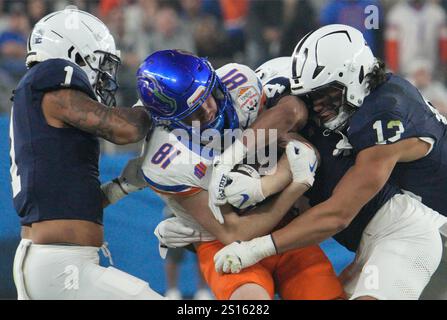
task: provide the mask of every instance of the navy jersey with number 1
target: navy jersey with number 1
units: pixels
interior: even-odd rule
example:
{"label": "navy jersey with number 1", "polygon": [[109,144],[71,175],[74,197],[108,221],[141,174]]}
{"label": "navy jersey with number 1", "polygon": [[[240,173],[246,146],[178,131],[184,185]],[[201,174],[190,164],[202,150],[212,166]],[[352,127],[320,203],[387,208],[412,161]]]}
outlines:
{"label": "navy jersey with number 1", "polygon": [[73,127],[57,128],[51,126],[46,122],[41,103],[46,92],[67,88],[81,91],[96,100],[93,90],[84,71],[77,65],[62,59],[51,59],[34,65],[19,82],[14,94],[14,102],[11,114],[10,134],[11,144],[10,154],[11,158],[11,171],[13,198],[14,206],[20,218],[22,226],[45,220],[68,219],[84,220],[101,224],[103,211],[98,168],[99,150],[99,143],[97,138],[93,135]]}
{"label": "navy jersey with number 1", "polygon": [[433,146],[429,154],[419,160],[406,163],[398,163],[394,169],[390,180],[401,188],[421,197],[423,204],[447,216],[447,202],[445,198],[447,193],[447,120],[423,98],[417,89],[407,81],[397,76],[389,74],[385,83],[371,93],[365,100],[364,104],[358,109],[350,120],[347,135],[356,155],[366,148],[378,145],[393,144],[402,140],[412,138],[418,138],[430,142]]}

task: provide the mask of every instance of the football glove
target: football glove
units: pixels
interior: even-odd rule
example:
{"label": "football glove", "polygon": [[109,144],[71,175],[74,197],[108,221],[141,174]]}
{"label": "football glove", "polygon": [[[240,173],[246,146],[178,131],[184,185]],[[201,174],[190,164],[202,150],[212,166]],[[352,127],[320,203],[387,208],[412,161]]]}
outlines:
{"label": "football glove", "polygon": [[310,188],[313,184],[316,170],[318,166],[318,162],[316,153],[314,149],[309,145],[299,141],[295,140],[288,143],[286,148],[286,152],[288,160],[293,177],[293,181],[299,183],[305,184]]}
{"label": "football glove", "polygon": [[193,228],[189,225],[187,221],[179,217],[173,217],[162,221],[157,226],[154,231],[155,235],[159,241],[159,251],[160,255],[164,260],[166,256],[168,248],[177,248],[184,247],[190,244],[198,242],[215,240],[215,238],[209,235],[202,234],[200,231]]}
{"label": "football glove", "polygon": [[141,167],[144,157],[139,157],[134,159],[129,160],[118,178],[103,184],[101,188],[104,194],[108,201],[112,204],[116,202],[130,193],[140,190],[148,186],[148,184],[145,180],[142,172]]}
{"label": "football glove", "polygon": [[235,207],[239,209],[245,209],[249,207],[253,206],[265,200],[262,190],[261,178],[252,177],[247,175],[235,172],[230,172],[227,176],[228,180],[227,184],[224,190],[228,203]]}
{"label": "football glove", "polygon": [[236,164],[240,162],[244,159],[246,152],[246,148],[240,140],[236,140],[235,143],[224,151],[221,156],[216,156],[213,161],[212,168],[212,172],[208,187],[209,199],[209,207],[212,212],[214,217],[222,224],[225,222],[219,206],[224,205],[227,201],[224,189],[228,181],[228,174]]}
{"label": "football glove", "polygon": [[277,253],[275,245],[270,234],[266,236],[258,238],[245,242],[236,241],[226,246],[215,254],[214,258],[215,268],[217,272],[224,273],[238,273],[243,269],[253,265],[265,258],[276,254]]}

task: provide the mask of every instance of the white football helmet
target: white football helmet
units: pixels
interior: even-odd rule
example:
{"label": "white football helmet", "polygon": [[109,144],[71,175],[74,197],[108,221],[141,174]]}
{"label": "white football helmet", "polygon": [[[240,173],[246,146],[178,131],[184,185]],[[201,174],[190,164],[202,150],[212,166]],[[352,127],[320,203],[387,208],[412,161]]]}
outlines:
{"label": "white football helmet", "polygon": [[114,96],[117,89],[116,74],[120,61],[120,53],[116,48],[114,39],[105,24],[93,15],[75,8],[66,7],[66,9],[49,14],[36,23],[28,40],[26,64],[30,68],[34,63],[57,58],[68,60],[79,65],[86,74],[98,97],[104,104],[113,105],[115,101]]}
{"label": "white football helmet", "polygon": [[363,103],[366,96],[370,93],[366,76],[372,71],[377,61],[360,31],[347,25],[334,24],[323,27],[305,36],[297,45],[292,55],[292,65],[291,92],[295,95],[308,95],[328,88],[332,86],[341,90],[343,94],[343,101],[339,104],[337,117],[324,124],[327,129],[334,130],[346,123],[355,108],[360,107]]}
{"label": "white football helmet", "polygon": [[256,69],[256,73],[261,80],[263,84],[267,83],[273,79],[283,77],[290,79],[292,74],[291,73],[291,69],[290,67],[292,58],[288,56],[286,57],[280,57],[272,59],[264,63]]}
{"label": "white football helmet", "polygon": [[269,60],[260,66],[256,69],[256,73],[261,80],[263,87],[263,91],[268,100],[267,101],[267,106],[270,107],[274,105],[282,96],[290,94],[290,89],[291,67],[290,69],[291,61],[291,57],[280,57]]}

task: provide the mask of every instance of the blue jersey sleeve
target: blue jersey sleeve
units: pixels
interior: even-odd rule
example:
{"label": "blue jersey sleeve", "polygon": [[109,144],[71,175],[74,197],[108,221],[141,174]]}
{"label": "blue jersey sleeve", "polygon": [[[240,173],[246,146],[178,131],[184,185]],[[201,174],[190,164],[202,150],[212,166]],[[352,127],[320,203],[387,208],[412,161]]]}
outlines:
{"label": "blue jersey sleeve", "polygon": [[288,78],[282,77],[277,77],[270,80],[270,81],[263,85],[263,90],[266,98],[265,105],[267,109],[275,106],[282,97],[290,94],[290,82]]}
{"label": "blue jersey sleeve", "polygon": [[96,100],[96,96],[85,72],[77,65],[69,61],[62,59],[51,59],[39,63],[33,68],[36,68],[33,83],[33,89],[40,91],[47,92],[62,89],[66,89],[68,88],[81,91],[90,96],[91,98]]}
{"label": "blue jersey sleeve", "polygon": [[429,138],[436,142],[445,138],[447,130],[447,120],[439,112],[426,102],[418,90],[407,81],[397,76],[389,75],[387,82],[378,88],[365,99],[365,103],[354,113],[349,123],[350,126],[347,133],[349,141],[357,153],[364,149],[377,145],[392,144],[408,138]]}
{"label": "blue jersey sleeve", "polygon": [[378,112],[369,115],[361,110],[359,110],[357,114],[354,115],[350,122],[350,126],[348,129],[348,139],[354,150],[357,153],[363,150],[376,145],[383,145],[392,144],[404,139],[417,135],[413,127],[398,110],[394,110]]}

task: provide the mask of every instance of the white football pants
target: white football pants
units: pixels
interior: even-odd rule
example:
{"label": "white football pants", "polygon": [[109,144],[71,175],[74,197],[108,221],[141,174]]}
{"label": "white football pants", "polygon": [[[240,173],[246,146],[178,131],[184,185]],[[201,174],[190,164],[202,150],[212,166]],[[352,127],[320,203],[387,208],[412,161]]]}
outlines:
{"label": "white football pants", "polygon": [[109,299],[116,300],[123,299],[134,300],[156,300],[165,298],[150,288],[148,283],[113,267],[106,268],[99,265],[99,248],[91,247],[63,245],[37,245],[25,239],[20,242],[15,255],[13,271],[14,279],[18,293],[18,299],[44,299],[53,300],[58,299],[105,300]]}
{"label": "white football pants", "polygon": [[365,229],[353,264],[346,270],[350,276],[348,281],[344,283],[347,294],[353,299],[363,296],[370,296],[382,300],[415,300],[420,298],[421,294],[440,264],[442,255],[443,247],[439,228],[446,223],[447,218],[427,207],[417,200],[406,194],[402,195],[399,194],[390,199],[376,214]]}

